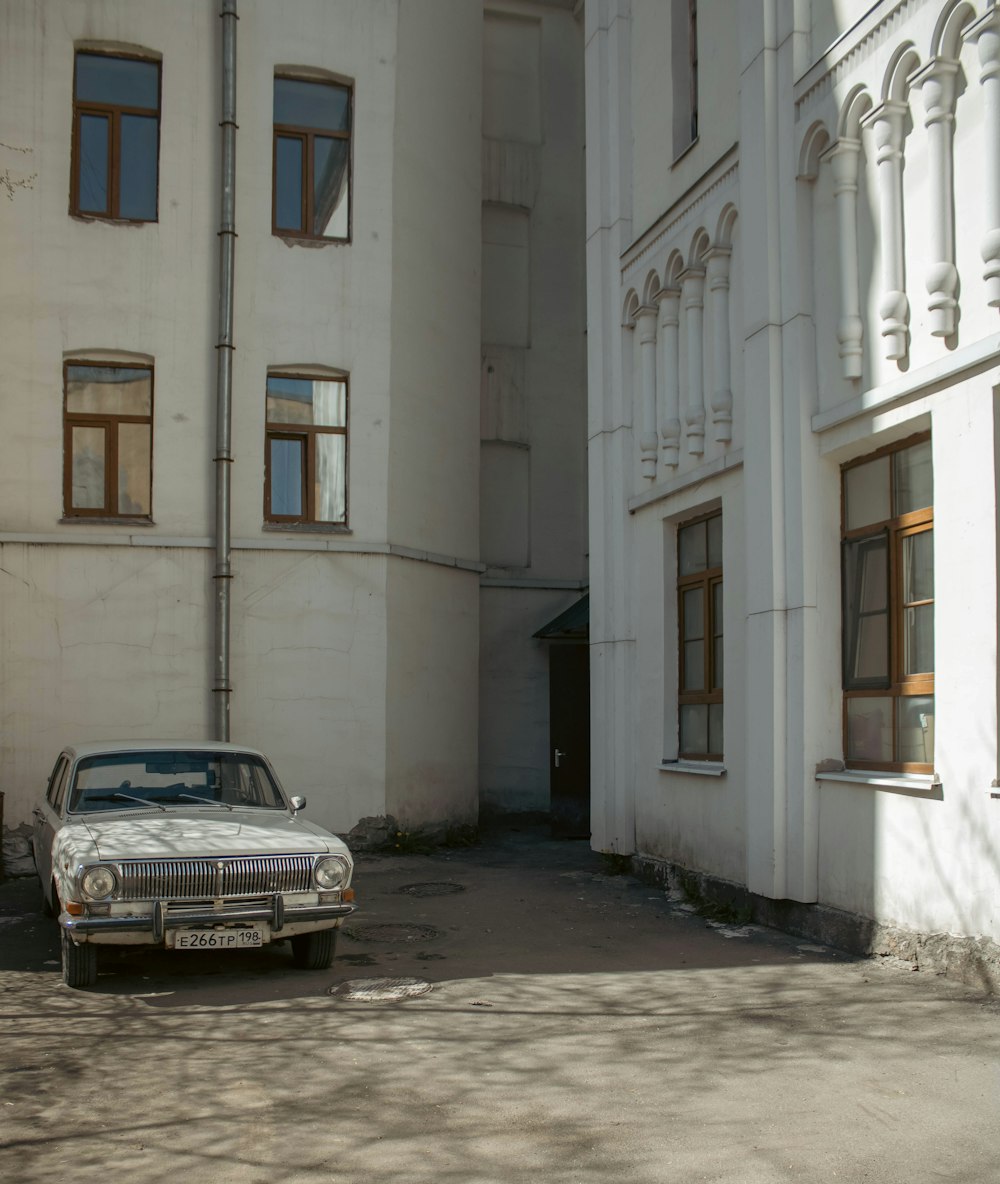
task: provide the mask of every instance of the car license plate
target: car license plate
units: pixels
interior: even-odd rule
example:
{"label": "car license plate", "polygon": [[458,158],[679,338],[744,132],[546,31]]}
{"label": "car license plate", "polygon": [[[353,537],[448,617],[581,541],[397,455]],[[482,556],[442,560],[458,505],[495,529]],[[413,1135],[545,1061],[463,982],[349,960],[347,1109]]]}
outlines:
{"label": "car license plate", "polygon": [[173,949],[234,949],[257,948],[263,946],[263,935],[261,929],[257,927],[214,929],[209,928],[195,929],[188,929],[173,931]]}

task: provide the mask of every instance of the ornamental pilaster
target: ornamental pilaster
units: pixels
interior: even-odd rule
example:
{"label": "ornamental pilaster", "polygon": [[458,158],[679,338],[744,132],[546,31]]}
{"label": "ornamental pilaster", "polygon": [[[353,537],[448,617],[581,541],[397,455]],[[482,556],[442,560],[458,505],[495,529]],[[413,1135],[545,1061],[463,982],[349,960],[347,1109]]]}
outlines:
{"label": "ornamental pilaster", "polygon": [[702,455],[704,451],[705,419],[703,367],[704,275],[703,268],[693,267],[685,270],[680,276],[682,296],[685,314],[687,378],[686,435],[688,453],[694,455]]}
{"label": "ornamental pilaster", "polygon": [[661,449],[664,464],[675,468],[679,463],[681,426],[680,417],[679,352],[679,330],[681,291],[675,288],[661,288],[657,295],[659,307],[659,356],[658,417]]}
{"label": "ornamental pilaster", "polygon": [[707,277],[711,306],[712,355],[713,362],[711,406],[715,440],[719,442],[730,442],[732,438],[732,419],[733,399],[732,392],[729,302],[731,247],[713,246],[707,254]]}
{"label": "ornamental pilaster", "polygon": [[850,379],[860,378],[862,373],[862,346],[863,328],[860,311],[858,260],[858,227],[857,204],[859,161],[861,145],[858,140],[845,137],[837,141],[830,154],[834,183],[834,192],[838,225],[838,252],[840,275],[841,314],[837,332],[843,376]]}
{"label": "ornamental pilaster", "polygon": [[955,86],[958,64],[952,61],[935,58],[912,78],[911,84],[920,89],[925,109],[925,125],[928,136],[930,212],[928,231],[931,259],[925,277],[931,321],[931,334],[947,338],[954,334],[956,325],[958,275],[953,256],[954,218],[953,173],[953,141]]}
{"label": "ornamental pilaster", "polygon": [[909,304],[905,289],[904,227],[903,220],[903,141],[907,105],[898,101],[887,101],[866,116],[865,126],[870,127],[875,144],[880,216],[882,287],[879,308],[885,356],[890,360],[900,360],[908,353]]}
{"label": "ornamental pilaster", "polygon": [[637,310],[636,321],[640,355],[640,387],[641,409],[640,458],[642,477],[652,479],[656,476],[658,441],[656,423],[656,349],[657,308],[652,305],[643,305]]}
{"label": "ornamental pilaster", "polygon": [[993,6],[967,33],[967,37],[976,42],[980,64],[980,83],[983,92],[984,112],[984,130],[983,143],[985,182],[982,194],[983,208],[987,226],[981,245],[988,305],[996,307],[1000,305],[1000,11]]}

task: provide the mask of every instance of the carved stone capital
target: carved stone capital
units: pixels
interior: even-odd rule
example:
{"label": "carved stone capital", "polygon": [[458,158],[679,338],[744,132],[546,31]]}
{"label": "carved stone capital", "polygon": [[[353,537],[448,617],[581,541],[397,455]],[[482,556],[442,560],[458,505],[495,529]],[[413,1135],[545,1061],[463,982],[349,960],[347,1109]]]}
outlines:
{"label": "carved stone capital", "polygon": [[959,68],[957,63],[945,59],[935,58],[910,78],[911,85],[920,90],[924,105],[926,126],[930,127],[936,123],[949,123],[953,121],[957,74]]}

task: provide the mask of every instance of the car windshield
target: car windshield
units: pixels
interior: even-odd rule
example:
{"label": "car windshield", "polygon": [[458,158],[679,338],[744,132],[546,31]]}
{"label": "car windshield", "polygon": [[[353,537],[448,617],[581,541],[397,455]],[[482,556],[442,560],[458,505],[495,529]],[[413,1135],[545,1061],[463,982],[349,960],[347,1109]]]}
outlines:
{"label": "car windshield", "polygon": [[83,757],[77,762],[68,808],[72,812],[88,812],[142,807],[162,811],[178,807],[200,807],[284,809],[285,805],[278,787],[264,762],[252,754],[211,751],[151,750]]}

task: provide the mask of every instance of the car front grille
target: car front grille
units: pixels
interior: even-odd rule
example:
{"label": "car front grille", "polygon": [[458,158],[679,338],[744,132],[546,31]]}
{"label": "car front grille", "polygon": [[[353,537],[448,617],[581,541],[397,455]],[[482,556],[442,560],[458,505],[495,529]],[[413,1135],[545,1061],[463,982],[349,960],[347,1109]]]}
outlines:
{"label": "car front grille", "polygon": [[313,889],[312,874],[314,855],[291,855],[189,860],[129,861],[120,864],[122,887],[121,900],[171,899],[190,900],[258,896],[281,892],[307,891]]}

